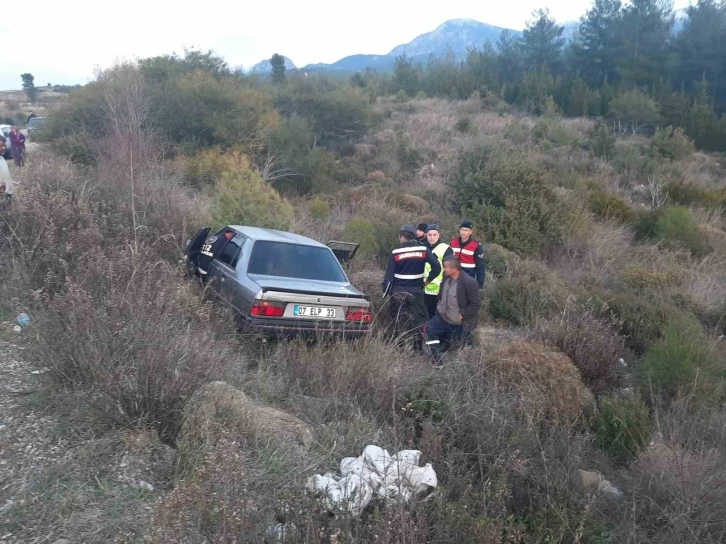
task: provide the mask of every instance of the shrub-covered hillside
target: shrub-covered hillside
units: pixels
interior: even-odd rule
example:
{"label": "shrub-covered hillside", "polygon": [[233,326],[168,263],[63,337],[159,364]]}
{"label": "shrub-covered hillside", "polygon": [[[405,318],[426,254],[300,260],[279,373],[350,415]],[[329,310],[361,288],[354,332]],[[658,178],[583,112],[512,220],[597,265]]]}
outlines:
{"label": "shrub-covered hillside", "polygon": [[[277,73],[275,81],[232,74],[215,54],[190,53],[116,65],[56,105],[24,168],[11,171],[20,184],[12,203],[0,209],[0,321],[0,371],[20,394],[1,400],[0,535],[7,542],[275,542],[625,542],[723,542],[726,537],[726,422],[724,408],[726,308],[726,157],[706,150],[686,125],[663,116],[664,103],[623,83],[608,102],[610,112],[655,107],[660,116],[643,127],[639,114],[626,118],[589,110],[590,117],[566,117],[555,96],[544,93],[540,110],[513,99],[492,74],[463,96],[400,87],[401,63],[393,77],[364,73],[352,79]],[[362,244],[348,275],[372,298],[377,311],[373,335],[357,343],[261,343],[238,334],[228,313],[184,277],[181,262],[185,240],[200,226],[232,223],[283,228],[324,241],[341,238]],[[452,238],[462,217],[472,220],[485,251],[488,274],[476,346],[448,356],[444,370],[434,371],[426,357],[397,347],[387,333],[380,283],[386,258],[403,223],[439,222],[445,238]],[[439,485],[433,497],[406,505],[373,501],[360,517],[326,511],[321,500],[304,489],[307,477],[336,470],[342,457],[357,456],[368,443],[395,451],[418,448],[438,473]],[[16,335],[11,322],[20,311],[31,315],[31,324]]]}

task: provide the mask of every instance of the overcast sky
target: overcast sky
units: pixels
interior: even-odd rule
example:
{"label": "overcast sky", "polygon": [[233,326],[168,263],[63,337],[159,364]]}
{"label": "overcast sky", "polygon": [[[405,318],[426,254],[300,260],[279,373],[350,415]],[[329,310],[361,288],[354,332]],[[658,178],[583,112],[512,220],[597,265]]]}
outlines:
{"label": "overcast sky", "polygon": [[[20,73],[34,73],[36,85],[87,83],[93,76],[95,66],[107,67],[117,58],[131,59],[182,51],[186,48],[212,49],[223,56],[231,66],[250,66],[278,52],[287,56],[298,66],[316,62],[333,62],[345,56],[358,53],[383,54],[450,19],[469,18],[494,25],[521,30],[535,8],[546,7],[559,22],[578,20],[590,6],[589,0],[543,0],[524,0],[490,1],[460,0],[433,0],[430,9],[420,0],[371,0],[352,2],[326,0],[208,1],[129,0],[111,3],[94,0],[36,0],[31,3],[4,3],[0,20],[1,57],[0,62],[0,90],[21,88]],[[675,8],[687,6],[690,0],[675,0]]]}

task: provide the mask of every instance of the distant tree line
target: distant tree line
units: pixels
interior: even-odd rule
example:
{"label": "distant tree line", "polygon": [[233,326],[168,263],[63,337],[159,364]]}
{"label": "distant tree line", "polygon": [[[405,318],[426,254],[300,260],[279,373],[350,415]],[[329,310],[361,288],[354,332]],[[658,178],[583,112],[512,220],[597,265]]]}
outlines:
{"label": "distant tree line", "polygon": [[[404,56],[397,58],[392,82],[386,85],[388,92],[464,99],[476,92],[484,99],[504,101],[536,115],[554,111],[566,116],[603,116],[612,120],[613,126],[624,132],[652,131],[658,125],[682,127],[701,150],[726,151],[726,1],[700,0],[688,9],[680,31],[674,32],[675,19],[671,3],[665,0],[633,0],[625,6],[619,0],[595,0],[569,44],[563,37],[564,27],[556,23],[546,10],[537,10],[520,38],[505,30],[496,44],[486,43],[480,48],[471,50],[464,61],[457,60],[452,52],[430,58],[425,67]],[[355,75],[351,83],[363,87],[380,77],[372,73]]]}

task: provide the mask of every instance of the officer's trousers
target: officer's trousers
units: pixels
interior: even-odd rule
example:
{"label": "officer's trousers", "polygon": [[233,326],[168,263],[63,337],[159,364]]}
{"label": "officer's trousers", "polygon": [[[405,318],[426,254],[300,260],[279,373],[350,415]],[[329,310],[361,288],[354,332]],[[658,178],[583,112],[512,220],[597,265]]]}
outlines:
{"label": "officer's trousers", "polygon": [[400,346],[404,346],[408,341],[412,341],[415,350],[421,350],[423,343],[423,328],[428,320],[428,313],[425,305],[423,293],[414,293],[403,291],[392,293],[389,303],[389,314],[393,321],[393,326],[394,336],[397,340]]}

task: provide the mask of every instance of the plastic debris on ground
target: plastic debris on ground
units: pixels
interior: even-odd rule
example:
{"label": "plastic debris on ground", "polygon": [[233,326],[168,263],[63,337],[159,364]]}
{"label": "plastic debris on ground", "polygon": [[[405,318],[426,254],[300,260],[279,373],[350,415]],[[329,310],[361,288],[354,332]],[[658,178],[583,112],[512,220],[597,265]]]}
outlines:
{"label": "plastic debris on ground", "polygon": [[340,476],[328,473],[324,475],[317,474],[308,479],[307,484],[309,490],[325,493],[325,503],[328,509],[332,511],[343,509],[358,517],[374,497],[384,500],[396,500],[407,504],[413,498],[421,499],[431,494],[438,484],[436,473],[429,462],[422,467],[418,465],[423,452],[416,450],[402,450],[391,456],[388,451],[374,445],[368,445],[359,457],[346,457],[340,461]]}

